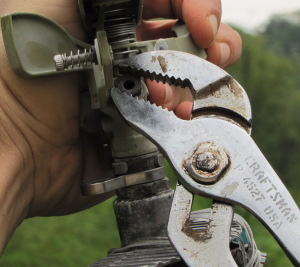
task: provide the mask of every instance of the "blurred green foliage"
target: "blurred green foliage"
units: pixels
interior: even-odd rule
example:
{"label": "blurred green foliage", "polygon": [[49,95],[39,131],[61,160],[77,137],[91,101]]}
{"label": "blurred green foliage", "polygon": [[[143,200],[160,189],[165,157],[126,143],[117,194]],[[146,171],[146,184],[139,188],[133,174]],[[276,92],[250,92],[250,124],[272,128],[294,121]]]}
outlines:
{"label": "blurred green foliage", "polygon": [[109,249],[115,247],[119,247],[119,239],[118,232],[112,208],[112,198],[101,205],[79,213],[62,217],[38,218],[28,219],[19,227],[0,261],[0,266],[28,267],[47,266],[51,267],[58,266],[71,267],[88,266],[94,263],[101,258],[105,257]]}
{"label": "blurred green foliage", "polygon": [[271,48],[278,54],[282,56],[287,56],[292,59],[296,56],[300,54],[300,45],[299,47],[300,40],[299,29],[300,15],[300,11],[296,11],[290,14],[278,15],[274,15],[269,22],[264,30],[264,34],[268,37],[267,42],[267,47]]}
{"label": "blurred green foliage", "polygon": [[242,85],[246,90],[251,101],[253,116],[253,130],[252,135],[257,144],[281,177],[284,177],[285,184],[296,186],[300,186],[300,181],[294,178],[298,175],[299,167],[298,163],[300,147],[300,120],[297,118],[300,110],[300,58],[298,55],[298,60],[292,61],[288,58],[284,56],[279,56],[271,50],[266,50],[266,38],[263,36],[255,36],[241,33],[244,44],[244,50],[241,60],[234,66],[228,70]]}
{"label": "blurred green foliage", "polygon": [[[243,55],[238,64],[228,70],[242,85],[246,90],[251,101],[253,112],[253,138],[290,190],[300,205],[300,198],[297,191],[300,186],[300,181],[298,177],[300,172],[299,156],[300,150],[300,83],[300,51],[300,42],[292,42],[292,46],[298,46],[293,51],[292,58],[289,49],[281,47],[290,41],[293,35],[299,36],[300,27],[290,22],[291,29],[287,30],[288,24],[284,23],[284,32],[274,33],[279,22],[272,20],[263,33],[252,35],[241,32],[244,45]],[[8,267],[13,266],[23,267],[48,266],[81,267],[90,265],[106,255],[107,251],[111,248],[119,246],[119,238],[112,207],[112,198],[104,203],[86,211],[69,216],[53,218],[36,218],[26,220],[19,228],[10,242],[0,262],[0,266]],[[262,225],[250,214],[238,208],[238,213],[242,214],[252,227],[256,241],[260,250],[268,253],[267,264],[264,266],[271,267],[292,266],[276,242]],[[197,197],[197,203],[203,203],[195,208],[208,206],[210,202]]]}

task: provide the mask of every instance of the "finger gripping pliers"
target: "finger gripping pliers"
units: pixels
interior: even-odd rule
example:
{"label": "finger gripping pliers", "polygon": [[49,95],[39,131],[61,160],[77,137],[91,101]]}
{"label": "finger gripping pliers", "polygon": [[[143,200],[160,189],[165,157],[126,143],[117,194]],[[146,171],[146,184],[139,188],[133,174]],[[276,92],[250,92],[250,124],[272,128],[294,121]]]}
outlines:
{"label": "finger gripping pliers", "polygon": [[[196,56],[182,52],[164,50],[144,53],[132,57],[121,62],[118,66],[120,73],[138,75],[144,78],[162,82],[177,86],[189,88],[194,98],[191,121],[180,120],[174,113],[126,93],[118,87],[112,89],[111,94],[114,102],[121,114],[129,124],[156,144],[165,156],[178,177],[178,183],[176,188],[168,226],[168,234],[171,242],[179,254],[189,266],[236,266],[228,248],[230,226],[232,221],[234,205],[241,206],[253,214],[265,225],[281,246],[289,258],[296,266],[300,266],[300,215],[299,208],[286,188],[250,136],[251,128],[251,106],[245,90],[227,73],[218,67]],[[210,198],[214,200],[211,217],[207,228],[203,231],[195,231],[187,224],[190,214],[194,194]]]}

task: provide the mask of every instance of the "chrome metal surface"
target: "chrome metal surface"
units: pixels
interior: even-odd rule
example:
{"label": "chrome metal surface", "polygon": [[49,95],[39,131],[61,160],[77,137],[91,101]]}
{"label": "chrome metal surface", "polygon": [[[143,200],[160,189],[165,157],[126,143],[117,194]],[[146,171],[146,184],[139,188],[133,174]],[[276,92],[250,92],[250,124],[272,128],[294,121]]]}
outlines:
{"label": "chrome metal surface", "polygon": [[[144,101],[139,100],[113,89],[111,94],[116,105],[123,116],[131,126],[143,134],[156,144],[167,158],[177,175],[187,194],[194,193],[220,201],[244,207],[261,220],[277,240],[294,264],[300,265],[300,215],[299,208],[286,188],[249,135],[251,128],[251,108],[246,92],[234,79],[223,70],[202,59],[186,53],[171,51],[154,51],[132,57],[122,62],[119,66],[120,72],[137,74],[145,78],[183,87],[189,87],[194,98],[193,109],[194,121],[184,121],[177,118],[173,113]],[[198,169],[189,159],[195,160],[195,152],[201,144],[212,143],[228,155],[228,166],[219,178],[209,184],[200,183],[190,169],[197,173]],[[190,196],[186,195],[183,202],[178,201],[179,215],[188,209],[191,201]],[[170,217],[170,228],[175,227],[171,232],[176,232],[175,216],[173,222]],[[174,245],[178,245],[181,240],[175,240]],[[186,251],[180,251],[180,255],[185,255]],[[189,237],[186,231],[183,238]],[[180,221],[179,225],[183,225],[184,221]],[[177,249],[182,249],[182,243]]]}
{"label": "chrome metal surface", "polygon": [[135,16],[134,14],[130,14],[130,10],[126,8],[118,8],[114,9],[105,9],[105,24],[104,28],[107,33],[108,41],[111,45],[125,43],[135,42],[135,34],[136,36],[135,27],[136,27]]}
{"label": "chrome metal surface", "polygon": [[[115,89],[111,92],[113,99],[119,110],[129,124],[154,142],[168,159],[183,185],[193,193],[241,206],[245,208],[258,217],[267,227],[294,263],[300,265],[300,257],[299,242],[294,242],[300,240],[300,215],[299,208],[286,188],[247,132],[234,124],[218,118],[201,118],[190,121],[184,121],[177,118],[173,113],[151,104],[134,98]],[[184,160],[192,157],[199,144],[211,142],[224,150],[229,158],[230,164],[223,176],[217,183],[209,185],[203,185],[197,182],[188,175],[184,166]]]}
{"label": "chrome metal surface", "polygon": [[153,80],[160,81],[182,87],[189,87],[194,97],[194,101],[193,110],[195,114],[204,110],[217,109],[222,112],[226,110],[236,115],[247,124],[248,128],[251,124],[251,106],[247,95],[243,88],[226,72],[222,69],[205,60],[193,55],[187,53],[175,51],[161,50],[163,51],[156,51],[139,54],[121,62],[119,66],[120,71],[124,73],[135,73],[146,78]]}
{"label": "chrome metal surface", "polygon": [[101,180],[97,180],[91,181],[82,185],[81,188],[83,195],[95,195],[113,191],[125,187],[140,184],[146,183],[158,180],[164,178],[164,170],[162,166],[158,168],[154,169],[137,173],[129,174],[116,177],[110,179],[105,181]]}
{"label": "chrome metal surface", "polygon": [[[258,250],[254,239],[252,231],[248,223],[238,214],[234,214],[233,220],[231,225],[230,238],[230,247],[231,253],[236,262],[238,266],[253,267],[262,267],[265,262],[266,258],[266,254]],[[204,231],[208,227],[211,217],[212,209],[205,209],[191,212],[190,217],[190,227],[195,230],[199,230]]]}
{"label": "chrome metal surface", "polygon": [[218,160],[215,154],[210,152],[205,152],[196,156],[195,162],[195,166],[200,170],[206,172],[212,172],[217,168],[218,164]]}
{"label": "chrome metal surface", "polygon": [[229,248],[231,223],[233,218],[233,208],[231,205],[218,203],[213,204],[210,220],[207,226],[203,229],[193,230],[189,224],[189,219],[193,198],[193,194],[188,191],[181,185],[177,185],[174,196],[168,226],[168,234],[171,242],[177,251],[181,256],[187,265],[191,267],[196,267],[237,266],[232,256]]}
{"label": "chrome metal surface", "polygon": [[[191,177],[196,181],[205,184],[211,184],[216,182],[220,178],[222,174],[226,169],[228,165],[228,158],[225,151],[211,142],[201,143],[190,158],[183,162],[184,166],[188,172]],[[209,155],[211,155],[211,159],[209,161]]]}
{"label": "chrome metal surface", "polygon": [[[111,45],[113,54],[114,60],[122,60],[127,58],[133,54],[139,53],[139,50],[133,49],[130,48],[129,44],[136,42],[136,14],[132,12],[132,8],[129,4],[129,6],[124,6],[120,8],[113,8],[107,7],[104,13],[105,18],[104,25],[104,29],[107,35],[107,39],[109,44]],[[124,48],[120,48],[123,44]]]}

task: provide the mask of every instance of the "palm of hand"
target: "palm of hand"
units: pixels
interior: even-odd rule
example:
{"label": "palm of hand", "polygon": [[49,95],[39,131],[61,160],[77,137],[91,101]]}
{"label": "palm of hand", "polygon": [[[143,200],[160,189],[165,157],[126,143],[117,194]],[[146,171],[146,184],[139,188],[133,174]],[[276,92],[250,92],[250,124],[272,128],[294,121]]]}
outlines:
{"label": "palm of hand", "polygon": [[[80,197],[79,186],[83,175],[82,152],[78,121],[79,113],[79,93],[81,78],[76,75],[67,75],[33,79],[22,79],[13,73],[7,60],[6,54],[0,54],[2,65],[0,72],[0,80],[2,84],[0,88],[2,113],[3,121],[3,131],[8,132],[7,140],[10,144],[10,148],[26,160],[26,167],[34,173],[30,180],[24,177],[25,184],[22,180],[14,181],[22,186],[27,193],[30,206],[27,216],[61,214],[75,211],[84,207],[94,200],[87,198]],[[74,35],[78,37],[82,36],[82,30],[76,4],[71,0],[64,0],[65,7],[57,6],[55,2],[61,3],[61,1],[48,1],[44,9],[35,3],[31,6],[27,4],[25,10],[42,14],[51,18],[62,24]],[[6,9],[16,11],[13,2],[7,5]],[[62,12],[68,12],[68,17],[62,16]],[[24,11],[24,7],[19,7],[19,11]]]}

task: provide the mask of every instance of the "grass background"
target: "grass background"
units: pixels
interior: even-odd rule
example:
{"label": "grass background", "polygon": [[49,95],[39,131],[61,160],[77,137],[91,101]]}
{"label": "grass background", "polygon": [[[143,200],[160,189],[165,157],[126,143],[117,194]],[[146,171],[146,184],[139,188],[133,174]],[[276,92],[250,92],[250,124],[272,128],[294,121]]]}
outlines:
{"label": "grass background", "polygon": [[0,266],[13,266],[28,267],[47,266],[51,267],[58,266],[70,267],[83,266],[89,266],[101,258],[106,256],[108,249],[119,246],[119,237],[112,207],[113,198],[104,203],[88,210],[75,214],[61,217],[39,218],[34,218],[26,220],[17,230],[7,247],[3,256],[0,261]]}

